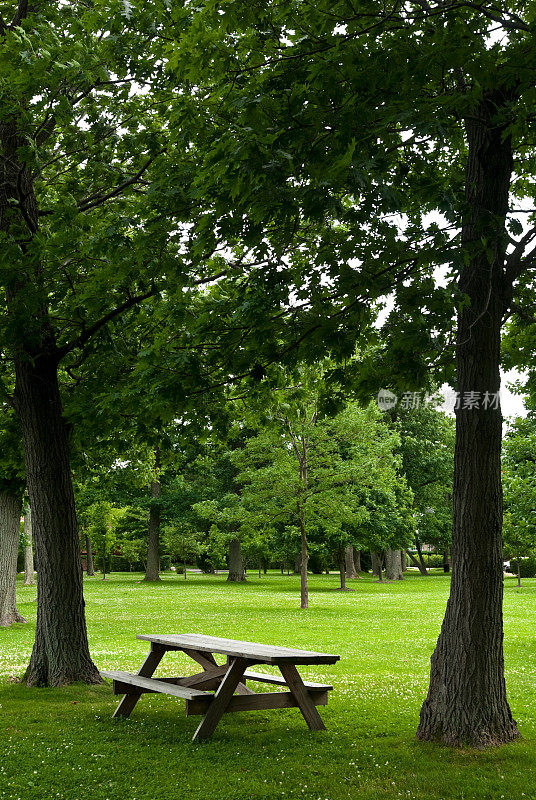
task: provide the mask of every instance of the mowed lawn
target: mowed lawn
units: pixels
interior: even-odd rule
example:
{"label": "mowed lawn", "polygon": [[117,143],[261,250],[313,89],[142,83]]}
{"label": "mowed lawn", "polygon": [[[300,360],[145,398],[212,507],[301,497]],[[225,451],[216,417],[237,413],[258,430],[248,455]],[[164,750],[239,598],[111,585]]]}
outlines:
{"label": "mowed lawn", "polygon": [[[379,584],[368,577],[352,582],[353,593],[336,592],[337,576],[311,576],[309,611],[300,611],[298,578],[271,573],[260,579],[253,573],[245,585],[228,585],[224,575],[181,577],[167,573],[159,586],[140,583],[140,575],[113,574],[105,583],[98,577],[84,581],[91,652],[99,668],[138,670],[149,645],[135,639],[136,633],[192,632],[338,653],[342,660],[334,667],[302,668],[306,678],[335,684],[328,707],[320,709],[328,731],[310,733],[298,710],[292,709],[225,715],[210,741],[194,745],[190,741],[200,718],[185,717],[183,702],[168,696],[144,695],[129,720],[111,720],[116,703],[109,684],[97,687],[73,686],[62,689],[29,689],[8,679],[22,673],[31,651],[36,609],[34,587],[18,587],[19,609],[31,623],[0,630],[0,800],[198,800],[261,800],[275,798],[334,800],[356,798],[451,798],[536,799],[536,580],[526,580],[519,594],[511,577],[505,580],[505,642],[507,681],[511,706],[525,740],[493,751],[453,751],[414,740],[419,710],[427,689],[429,661],[441,623],[448,592],[448,575],[408,575],[404,582]],[[195,671],[186,656],[167,654],[156,674],[169,675]]]}

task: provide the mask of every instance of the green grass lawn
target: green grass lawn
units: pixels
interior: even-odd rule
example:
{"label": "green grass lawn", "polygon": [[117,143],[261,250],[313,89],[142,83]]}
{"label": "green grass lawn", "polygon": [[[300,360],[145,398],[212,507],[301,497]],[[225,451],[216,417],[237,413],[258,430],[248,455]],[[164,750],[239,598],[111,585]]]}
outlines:
{"label": "green grass lawn", "polygon": [[[183,702],[165,695],[144,695],[129,720],[111,720],[116,701],[109,684],[98,687],[73,686],[62,689],[30,689],[8,680],[11,675],[21,675],[31,651],[36,610],[35,587],[18,587],[19,609],[31,623],[0,630],[0,800],[221,800],[393,798],[443,799],[450,798],[536,799],[536,580],[526,580],[520,594],[515,590],[513,577],[505,582],[505,648],[509,699],[525,740],[493,751],[453,751],[414,740],[419,710],[427,688],[429,661],[441,623],[448,592],[448,576],[437,574],[427,578],[412,574],[403,582],[380,585],[369,577],[352,582],[354,593],[336,593],[337,576],[312,576],[310,582],[310,610],[300,611],[298,579],[272,573],[260,579],[253,574],[245,585],[226,585],[225,575],[183,578],[167,573],[160,585],[141,585],[139,575],[114,574],[109,581],[87,578],[85,585],[90,646],[98,668],[137,670],[147,651],[147,643],[136,641],[136,633],[192,632],[339,653],[342,660],[334,667],[302,668],[304,677],[335,684],[328,707],[320,709],[328,731],[310,733],[297,709],[225,715],[211,740],[196,745],[190,742],[200,718],[184,716]],[[156,675],[191,673],[192,662],[184,656],[167,654]]]}

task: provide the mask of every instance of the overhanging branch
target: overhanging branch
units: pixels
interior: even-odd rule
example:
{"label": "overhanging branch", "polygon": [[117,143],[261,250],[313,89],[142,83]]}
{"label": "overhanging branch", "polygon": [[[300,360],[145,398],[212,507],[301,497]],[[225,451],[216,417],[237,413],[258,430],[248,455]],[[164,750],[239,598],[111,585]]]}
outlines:
{"label": "overhanging branch", "polygon": [[73,350],[82,348],[90,339],[94,335],[100,330],[109,322],[136,305],[157,294],[159,290],[155,286],[152,289],[143,294],[130,297],[123,303],[105,315],[99,320],[89,327],[83,330],[81,334],[72,341],[59,348],[57,352],[58,361]]}

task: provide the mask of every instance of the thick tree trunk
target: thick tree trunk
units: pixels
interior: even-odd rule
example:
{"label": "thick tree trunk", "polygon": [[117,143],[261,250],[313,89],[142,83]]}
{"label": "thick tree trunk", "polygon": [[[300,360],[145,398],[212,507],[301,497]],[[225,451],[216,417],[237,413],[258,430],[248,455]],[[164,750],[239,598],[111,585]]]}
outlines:
{"label": "thick tree trunk", "polygon": [[88,576],[95,576],[94,560],[91,541],[87,533],[85,537],[86,547],[86,572]]}
{"label": "thick tree trunk", "polygon": [[355,567],[354,560],[354,549],[352,545],[348,545],[345,549],[345,570],[347,579],[354,579],[358,577]]}
{"label": "thick tree trunk", "polygon": [[359,573],[361,572],[361,550],[354,548],[353,547],[354,559],[354,563],[355,567],[356,577],[360,577]]}
{"label": "thick tree trunk", "polygon": [[68,428],[63,418],[57,378],[57,360],[45,353],[36,354],[32,360],[22,359],[16,361],[16,386],[15,399],[22,426],[28,491],[32,513],[32,529],[38,567],[36,635],[32,654],[26,674],[27,684],[58,686],[73,682],[100,683],[101,678],[89,654],[85,617],[78,533],[69,457]]}
{"label": "thick tree trunk", "polygon": [[[504,672],[502,602],[503,597],[502,522],[502,498],[500,465],[502,421],[499,399],[500,377],[499,371],[501,322],[506,302],[503,271],[506,240],[504,220],[507,211],[512,161],[510,137],[496,120],[497,108],[506,108],[508,101],[499,89],[480,103],[466,126],[469,149],[467,169],[466,198],[470,212],[463,225],[462,242],[466,256],[460,279],[460,289],[471,301],[460,308],[458,319],[457,354],[457,388],[462,401],[456,412],[456,431],[451,591],[440,635],[432,658],[429,692],[421,710],[418,738],[426,740],[439,740],[449,745],[490,746],[513,740],[519,735],[507,701]],[[480,398],[476,408],[463,401],[469,398]]]}
{"label": "thick tree trunk", "polygon": [[160,533],[161,513],[159,500],[161,496],[161,485],[158,472],[160,468],[160,457],[158,447],[155,450],[155,465],[156,475],[151,484],[151,494],[152,500],[149,513],[149,521],[147,555],[146,572],[143,580],[147,582],[156,582],[161,580],[159,575],[160,557]]}
{"label": "thick tree trunk", "polygon": [[245,574],[240,540],[238,538],[234,538],[229,543],[228,559],[229,563],[229,571],[227,579],[228,582],[245,582],[246,578]]}
{"label": "thick tree trunk", "polygon": [[406,572],[408,568],[408,559],[407,554],[405,550],[401,550],[400,552],[401,560],[402,572]]}
{"label": "thick tree trunk", "polygon": [[4,492],[0,492],[0,626],[8,626],[14,623],[27,621],[18,613],[16,602],[17,559],[20,536],[20,521],[22,502],[20,497]]}
{"label": "thick tree trunk", "polygon": [[28,503],[26,503],[24,509],[24,532],[26,540],[26,545],[24,549],[24,585],[35,585],[35,576],[34,565],[31,516],[31,509]]}
{"label": "thick tree trunk", "polygon": [[385,563],[386,579],[392,581],[399,580],[403,580],[401,556],[401,550],[386,549]]}
{"label": "thick tree trunk", "polygon": [[450,571],[450,562],[448,554],[448,551],[445,551],[443,555],[443,567],[444,573],[449,573]]}

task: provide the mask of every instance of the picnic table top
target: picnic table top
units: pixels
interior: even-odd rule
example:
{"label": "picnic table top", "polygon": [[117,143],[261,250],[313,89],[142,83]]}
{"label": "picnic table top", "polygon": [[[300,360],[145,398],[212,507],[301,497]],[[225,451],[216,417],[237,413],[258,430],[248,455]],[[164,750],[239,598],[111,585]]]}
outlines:
{"label": "picnic table top", "polygon": [[197,634],[174,634],[170,635],[154,634],[138,634],[136,638],[159,644],[169,648],[221,654],[249,659],[258,663],[275,664],[333,664],[339,660],[341,656],[278,646],[260,644]]}

